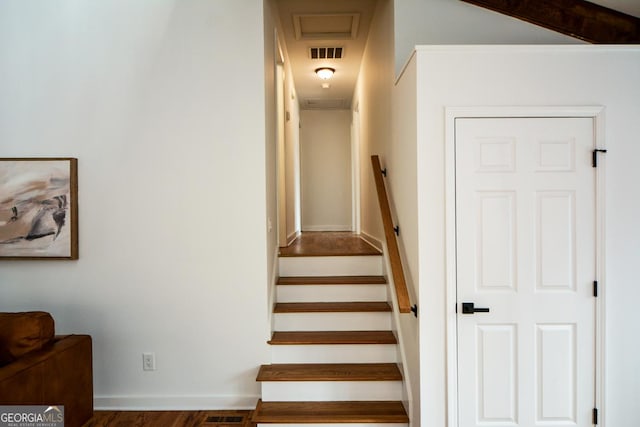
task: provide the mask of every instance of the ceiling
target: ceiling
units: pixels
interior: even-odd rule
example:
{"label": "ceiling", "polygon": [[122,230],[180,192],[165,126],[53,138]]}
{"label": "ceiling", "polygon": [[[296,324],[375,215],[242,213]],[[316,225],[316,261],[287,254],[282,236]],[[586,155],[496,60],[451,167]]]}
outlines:
{"label": "ceiling", "polygon": [[[284,40],[292,69],[301,109],[348,109],[351,105],[351,101],[356,83],[372,17],[378,0],[277,0],[279,15],[284,34]],[[310,48],[326,48],[342,48],[342,59],[327,58],[311,59]],[[335,75],[329,80],[323,81],[315,74],[314,70],[321,67],[335,68]],[[322,83],[329,83],[330,88],[322,88]],[[321,49],[318,56],[326,56]]]}
{"label": "ceiling", "polygon": [[633,16],[640,17],[640,0],[589,0],[590,2],[612,9],[628,14]]}
{"label": "ceiling", "polygon": [[[350,108],[371,21],[378,0],[277,0],[279,18],[284,32],[281,40],[286,46],[300,103],[301,109],[346,109]],[[640,0],[589,0],[594,3],[635,16],[640,18]],[[310,48],[342,48],[342,58],[311,59]],[[336,70],[333,77],[328,81],[330,88],[322,88],[323,81],[313,71],[320,67],[330,67]]]}

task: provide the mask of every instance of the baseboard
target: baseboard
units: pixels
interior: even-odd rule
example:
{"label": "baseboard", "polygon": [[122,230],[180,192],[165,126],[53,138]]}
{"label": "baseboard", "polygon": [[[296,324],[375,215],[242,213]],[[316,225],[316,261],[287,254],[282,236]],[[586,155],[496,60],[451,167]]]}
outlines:
{"label": "baseboard", "polygon": [[302,229],[303,233],[305,231],[352,231],[351,226],[352,225],[314,225],[310,226],[303,226]]}
{"label": "baseboard", "polygon": [[257,402],[261,396],[257,395],[246,396],[98,396],[94,398],[94,410],[132,410],[136,411],[149,410],[251,410],[255,409]]}
{"label": "baseboard", "polygon": [[370,235],[363,231],[361,231],[360,236],[361,238],[379,250],[383,252],[384,252],[382,242],[376,238]]}
{"label": "baseboard", "polygon": [[299,237],[301,233],[300,231],[294,231],[294,232],[287,236],[287,246],[291,245],[295,239]]}
{"label": "baseboard", "polygon": [[[390,303],[392,307],[392,329],[396,336],[398,341],[396,348],[398,364],[403,376],[403,402],[407,411],[410,415],[410,419],[413,412],[414,403],[412,388],[412,382],[415,378],[408,369],[407,356],[405,342],[405,335],[401,323],[400,314],[397,300],[397,296],[394,285],[387,245],[369,236],[367,236],[380,244],[383,254],[383,258],[389,284],[389,289]],[[402,316],[410,316],[407,314],[402,314]],[[410,425],[414,425],[412,422]]]}
{"label": "baseboard", "polygon": [[[276,246],[274,256],[273,255],[272,273],[269,284],[268,301],[268,307],[272,307],[275,303],[276,299],[277,285],[277,281],[280,274],[279,271],[279,247]],[[271,337],[272,332],[274,329],[274,321],[273,310],[269,309],[268,312],[268,323],[267,338],[267,342]]]}

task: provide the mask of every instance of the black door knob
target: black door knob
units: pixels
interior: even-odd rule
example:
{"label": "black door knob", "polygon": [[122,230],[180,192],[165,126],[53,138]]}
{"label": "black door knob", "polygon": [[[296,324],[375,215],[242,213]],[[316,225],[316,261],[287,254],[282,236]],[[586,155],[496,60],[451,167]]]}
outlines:
{"label": "black door knob", "polygon": [[462,313],[465,314],[473,314],[477,312],[490,312],[490,308],[476,308],[474,307],[474,303],[470,302],[463,302],[462,305]]}

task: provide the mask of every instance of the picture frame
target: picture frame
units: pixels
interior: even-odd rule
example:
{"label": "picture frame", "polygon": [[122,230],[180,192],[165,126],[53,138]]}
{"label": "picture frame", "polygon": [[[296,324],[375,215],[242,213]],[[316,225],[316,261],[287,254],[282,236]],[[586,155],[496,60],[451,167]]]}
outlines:
{"label": "picture frame", "polygon": [[78,199],[77,158],[49,157],[47,158],[0,158],[0,260],[78,260]]}

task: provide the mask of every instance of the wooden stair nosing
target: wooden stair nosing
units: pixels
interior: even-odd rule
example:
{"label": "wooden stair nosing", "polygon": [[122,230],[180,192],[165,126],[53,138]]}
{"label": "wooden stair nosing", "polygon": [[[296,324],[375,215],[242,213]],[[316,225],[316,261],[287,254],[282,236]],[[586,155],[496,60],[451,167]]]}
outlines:
{"label": "wooden stair nosing", "polygon": [[381,257],[383,254],[379,251],[377,249],[365,252],[358,252],[340,253],[330,249],[325,250],[320,250],[313,252],[302,252],[298,253],[292,252],[285,252],[279,251],[278,256],[280,258],[309,258],[330,257],[334,258],[357,257],[374,257],[376,256]]}
{"label": "wooden stair nosing", "polygon": [[272,334],[272,338],[267,342],[272,345],[329,345],[352,344],[397,344],[397,340],[393,332],[389,331],[277,331]]}
{"label": "wooden stair nosing", "polygon": [[273,314],[294,313],[318,313],[373,312],[391,312],[391,307],[386,301],[368,301],[366,302],[298,302],[276,303],[273,310]]}
{"label": "wooden stair nosing", "polygon": [[329,402],[264,402],[260,399],[252,416],[252,423],[292,423],[301,424],[324,423],[408,423],[409,419],[402,402],[394,401],[351,401]]}
{"label": "wooden stair nosing", "polygon": [[262,365],[259,371],[256,381],[402,381],[402,375],[396,363],[338,363],[334,364],[322,363],[307,364],[299,363],[297,364],[280,364]]}
{"label": "wooden stair nosing", "polygon": [[277,283],[279,285],[374,285],[387,284],[387,279],[383,276],[289,276],[285,277],[279,277]]}

